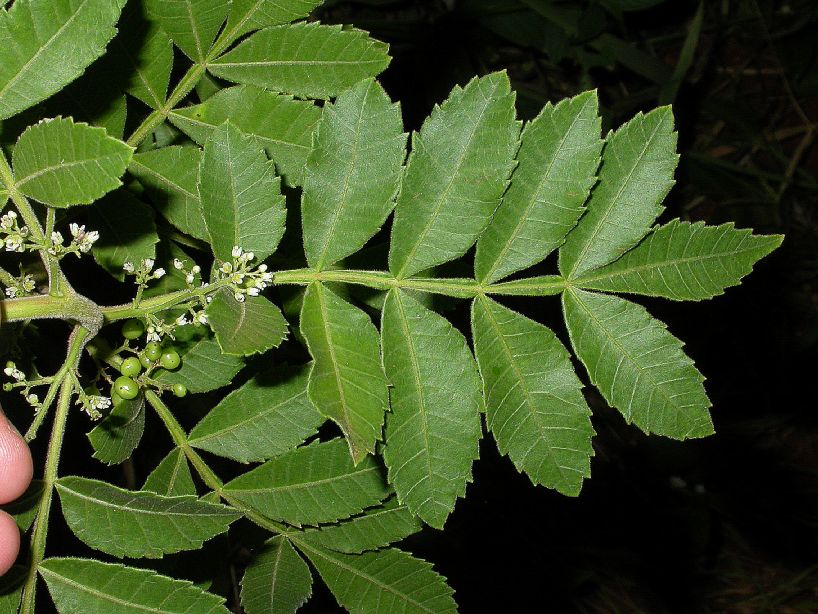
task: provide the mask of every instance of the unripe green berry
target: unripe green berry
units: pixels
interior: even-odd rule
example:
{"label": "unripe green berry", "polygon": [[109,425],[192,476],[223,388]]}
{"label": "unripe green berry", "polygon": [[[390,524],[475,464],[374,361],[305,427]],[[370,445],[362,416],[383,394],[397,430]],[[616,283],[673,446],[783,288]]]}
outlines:
{"label": "unripe green berry", "polygon": [[139,387],[135,381],[129,377],[123,375],[116,379],[113,385],[112,392],[117,394],[122,398],[126,400],[134,399],[139,394]]}
{"label": "unripe green berry", "polygon": [[154,362],[160,359],[162,353],[162,349],[161,345],[157,342],[151,342],[146,345],[144,352],[145,356],[150,360]]}
{"label": "unripe green berry", "polygon": [[124,359],[120,367],[121,374],[132,378],[137,376],[141,372],[142,368],[139,358],[132,356]]}
{"label": "unripe green berry", "polygon": [[153,366],[153,361],[152,361],[146,356],[144,352],[140,352],[138,355],[138,359],[139,359],[141,365],[146,369],[151,368],[149,367]]}
{"label": "unripe green berry", "polygon": [[13,390],[13,387],[11,383],[4,383],[3,386],[3,390],[7,392],[9,392]]}
{"label": "unripe green berry", "polygon": [[121,396],[112,388],[111,393],[111,397],[112,405],[115,407],[120,404],[123,400]]}
{"label": "unripe green berry", "polygon": [[181,359],[179,355],[176,351],[171,349],[163,352],[160,358],[160,365],[164,368],[168,370],[173,370],[179,367],[181,363]]}
{"label": "unripe green berry", "polygon": [[143,323],[139,320],[135,319],[130,319],[123,323],[121,331],[123,336],[127,339],[133,340],[141,337],[145,330]]}
{"label": "unripe green berry", "polygon": [[180,398],[186,396],[187,392],[187,388],[181,383],[177,383],[172,386],[172,391],[175,396]]}

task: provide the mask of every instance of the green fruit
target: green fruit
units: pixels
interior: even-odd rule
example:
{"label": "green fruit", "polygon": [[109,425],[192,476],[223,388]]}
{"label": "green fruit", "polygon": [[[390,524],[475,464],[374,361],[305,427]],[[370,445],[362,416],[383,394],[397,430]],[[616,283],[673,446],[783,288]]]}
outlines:
{"label": "green fruit", "polygon": [[121,396],[113,389],[111,391],[111,397],[112,405],[115,407],[120,404],[123,400]]}
{"label": "green fruit", "polygon": [[138,355],[138,359],[139,359],[141,365],[146,369],[147,369],[153,366],[153,361],[152,361],[146,356],[144,352],[140,352]]}
{"label": "green fruit", "polygon": [[135,381],[129,377],[123,375],[116,379],[113,385],[112,392],[118,394],[123,399],[128,400],[133,399],[139,394],[139,387]]}
{"label": "green fruit", "polygon": [[175,396],[180,398],[186,396],[187,392],[187,388],[181,383],[177,383],[172,386],[172,391]]}
{"label": "green fruit", "polygon": [[145,330],[143,323],[139,320],[135,319],[130,319],[123,324],[121,331],[123,336],[127,339],[133,340],[141,337]]}
{"label": "green fruit", "polygon": [[181,359],[178,353],[174,350],[167,350],[163,352],[160,358],[160,365],[164,368],[168,370],[173,370],[179,367],[181,363]]}
{"label": "green fruit", "polygon": [[130,357],[125,359],[124,359],[120,367],[121,374],[132,378],[138,375],[142,369],[142,365],[138,357]]}
{"label": "green fruit", "polygon": [[13,389],[13,385],[10,383],[4,383],[3,386],[3,390],[7,392],[9,392]]}
{"label": "green fruit", "polygon": [[144,349],[144,353],[147,358],[153,362],[159,360],[162,354],[162,348],[159,342],[149,342]]}

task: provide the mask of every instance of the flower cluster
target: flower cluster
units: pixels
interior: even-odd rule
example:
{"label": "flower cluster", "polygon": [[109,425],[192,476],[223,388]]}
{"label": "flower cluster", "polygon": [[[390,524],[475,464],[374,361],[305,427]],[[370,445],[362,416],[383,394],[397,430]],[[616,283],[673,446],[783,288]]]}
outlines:
{"label": "flower cluster", "polygon": [[27,242],[30,232],[27,226],[19,226],[17,213],[14,211],[9,211],[0,217],[0,239],[5,245],[5,250],[11,252],[22,252],[35,246]]}
{"label": "flower cluster", "polygon": [[242,302],[246,301],[246,296],[259,296],[260,292],[269,286],[273,279],[273,274],[268,272],[266,264],[261,264],[252,270],[250,262],[256,258],[253,252],[245,252],[240,246],[234,246],[231,254],[233,262],[225,262],[217,269],[216,274],[218,280],[227,280],[232,288],[235,300]]}
{"label": "flower cluster", "polygon": [[17,278],[14,278],[13,283],[6,288],[5,293],[9,298],[16,298],[20,296],[24,296],[32,293],[36,287],[36,283],[33,277],[27,273]]}
{"label": "flower cluster", "polygon": [[64,238],[61,232],[55,230],[51,234],[51,245],[47,248],[48,253],[59,258],[72,253],[78,257],[89,252],[100,236],[98,231],[86,230],[85,226],[74,223],[70,223],[69,228],[71,236],[71,240],[68,245],[64,245]]}
{"label": "flower cluster", "polygon": [[81,406],[91,419],[96,420],[102,417],[101,410],[105,410],[111,407],[112,402],[110,398],[101,395],[93,394],[88,394],[79,387],[77,388],[78,396],[76,404]]}
{"label": "flower cluster", "polygon": [[142,259],[138,268],[130,261],[123,263],[123,269],[127,275],[136,275],[135,283],[141,286],[145,286],[149,280],[162,278],[166,273],[165,269],[160,267],[155,269],[153,268],[155,263],[154,259]]}
{"label": "flower cluster", "polygon": [[21,388],[20,392],[24,398],[35,410],[39,410],[40,406],[40,400],[37,394],[31,392],[32,387],[43,385],[50,383],[51,378],[44,378],[32,381],[28,381],[24,372],[19,369],[13,361],[7,361],[3,370],[4,374],[13,380],[13,382],[8,382],[3,385],[3,390],[8,392],[16,388]]}

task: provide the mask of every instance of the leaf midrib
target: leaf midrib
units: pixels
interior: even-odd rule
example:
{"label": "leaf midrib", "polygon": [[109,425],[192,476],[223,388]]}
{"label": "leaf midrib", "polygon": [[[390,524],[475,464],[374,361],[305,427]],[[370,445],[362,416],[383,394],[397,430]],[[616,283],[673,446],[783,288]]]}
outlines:
{"label": "leaf midrib", "polygon": [[232,488],[228,485],[225,490],[235,493],[247,493],[251,494],[258,493],[272,493],[285,492],[306,489],[331,483],[337,481],[343,481],[351,479],[356,479],[372,472],[380,472],[380,468],[376,465],[362,470],[354,470],[351,472],[310,481],[265,488]]}
{"label": "leaf midrib", "polygon": [[[155,511],[140,508],[130,507],[125,504],[116,504],[99,499],[93,496],[82,493],[62,484],[57,484],[56,488],[83,500],[98,504],[102,507],[106,507],[127,512],[152,516],[177,516],[188,517],[193,516],[204,519],[211,518],[222,518],[236,515],[236,513],[221,510],[210,513],[201,513],[197,511],[190,511],[180,512],[168,510]],[[209,506],[213,505],[201,501],[194,495],[181,495],[183,496],[171,498],[183,499],[187,499],[187,502],[197,502]],[[160,496],[148,491],[139,491],[143,494],[148,493],[152,498]]]}

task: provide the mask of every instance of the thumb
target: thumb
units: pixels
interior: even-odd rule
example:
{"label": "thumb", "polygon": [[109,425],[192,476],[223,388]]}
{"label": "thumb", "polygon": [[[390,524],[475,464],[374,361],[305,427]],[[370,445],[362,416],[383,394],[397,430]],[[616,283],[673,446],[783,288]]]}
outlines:
{"label": "thumb", "polygon": [[7,419],[0,408],[0,505],[14,500],[23,494],[31,481],[33,473],[33,466],[31,454],[24,440]]}
{"label": "thumb", "polygon": [[[33,472],[32,458],[28,447],[21,436],[6,418],[0,408],[0,504],[12,501],[20,496],[26,489],[31,480]],[[11,567],[16,559],[20,544],[20,536],[19,531],[13,519],[4,512],[0,511],[0,576],[7,572]]]}

